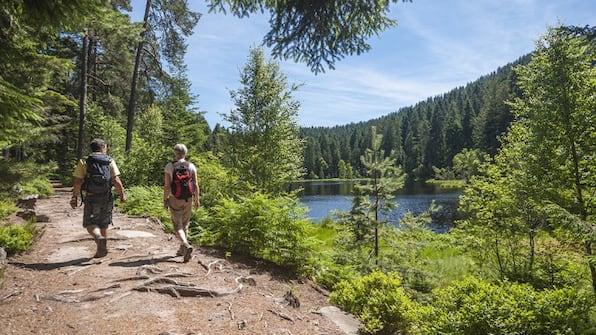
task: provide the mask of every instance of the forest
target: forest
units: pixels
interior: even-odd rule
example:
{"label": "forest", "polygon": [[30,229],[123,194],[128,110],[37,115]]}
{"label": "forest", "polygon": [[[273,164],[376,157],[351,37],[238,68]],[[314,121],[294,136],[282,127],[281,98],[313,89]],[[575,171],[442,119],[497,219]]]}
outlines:
{"label": "forest", "polygon": [[495,154],[500,145],[498,137],[506,132],[514,117],[507,101],[521,97],[513,67],[529,62],[531,56],[527,55],[516,61],[461,87],[456,88],[447,93],[422,101],[413,106],[401,108],[397,111],[373,120],[334,127],[318,127],[302,128],[301,133],[306,142],[304,163],[307,178],[344,178],[357,177],[365,174],[359,158],[370,145],[371,127],[376,127],[378,133],[383,135],[382,148],[388,153],[395,150],[398,165],[402,165],[410,180],[425,180],[436,177],[436,169],[452,168],[453,158],[465,149],[474,150],[491,155]]}
{"label": "forest", "polygon": [[[72,185],[72,172],[77,160],[87,155],[92,138],[106,139],[109,154],[118,164],[129,201],[115,205],[129,215],[148,215],[157,218],[167,232],[173,232],[169,216],[162,206],[163,170],[176,143],[185,143],[200,175],[201,208],[193,212],[190,233],[192,243],[265,260],[314,281],[331,292],[330,302],[358,317],[366,334],[596,334],[596,27],[550,27],[537,39],[535,51],[466,85],[371,121],[328,128],[298,126],[300,104],[292,95],[299,88],[289,82],[275,58],[292,58],[303,62],[315,72],[332,67],[336,59],[369,50],[365,39],[394,25],[387,15],[390,1],[341,3],[325,1],[305,6],[291,2],[208,0],[211,11],[243,17],[262,10],[276,17],[264,42],[272,49],[273,60],[259,47],[251,48],[235,89],[229,91],[235,107],[225,118],[229,126],[215,125],[212,130],[196,107],[201,101],[191,93],[184,60],[186,40],[200,22],[201,14],[189,10],[187,0],[146,0],[143,22],[131,22],[129,0],[73,0],[66,2],[20,0],[0,2],[0,149],[0,246],[10,255],[26,251],[37,231],[34,223],[16,227],[6,220],[16,211],[16,200],[27,195],[50,196],[53,191],[50,180]],[[461,218],[450,232],[438,235],[427,228],[432,208],[418,216],[406,215],[396,228],[382,220],[395,205],[391,200],[395,191],[408,181],[433,179],[460,179],[465,186],[459,204]],[[314,224],[304,216],[306,210],[287,186],[294,180],[319,178],[362,178],[363,184],[355,189],[351,210]],[[331,31],[331,26],[346,30],[337,35],[299,34],[295,31]],[[345,23],[346,13],[357,13],[355,20]]]}

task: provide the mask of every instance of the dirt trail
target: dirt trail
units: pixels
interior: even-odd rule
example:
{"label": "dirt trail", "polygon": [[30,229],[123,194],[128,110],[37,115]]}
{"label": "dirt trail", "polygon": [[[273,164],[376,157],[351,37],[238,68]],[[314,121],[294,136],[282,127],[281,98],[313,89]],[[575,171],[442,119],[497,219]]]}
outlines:
{"label": "dirt trail", "polygon": [[[108,233],[108,256],[100,259],[91,258],[95,251],[95,244],[82,227],[82,207],[72,210],[69,206],[70,189],[57,187],[55,196],[37,201],[36,213],[49,215],[50,222],[37,224],[44,227],[44,232],[28,253],[9,258],[0,282],[0,334],[242,334],[324,334],[331,335],[356,334],[357,325],[353,319],[329,305],[326,294],[311,282],[287,278],[264,264],[227,258],[216,251],[204,248],[196,248],[192,260],[186,263],[174,255],[179,245],[173,236],[163,232],[159,223],[147,218],[131,218],[115,211],[113,224]],[[293,296],[283,296],[292,291]]]}

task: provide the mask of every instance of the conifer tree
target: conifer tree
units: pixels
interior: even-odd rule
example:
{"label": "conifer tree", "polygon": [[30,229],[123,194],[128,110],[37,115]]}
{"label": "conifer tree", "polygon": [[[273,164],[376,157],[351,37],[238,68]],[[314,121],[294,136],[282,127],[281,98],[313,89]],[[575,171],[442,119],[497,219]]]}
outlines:
{"label": "conifer tree", "polygon": [[[355,190],[356,196],[354,199],[352,213],[357,213],[355,234],[359,238],[366,236],[370,230],[374,231],[374,254],[376,259],[378,259],[379,253],[379,228],[386,224],[388,215],[391,210],[397,206],[397,203],[392,201],[395,192],[399,189],[403,187],[405,176],[402,170],[395,165],[396,158],[393,152],[387,156],[381,146],[383,135],[377,134],[375,126],[371,128],[371,136],[372,144],[361,157],[361,162],[365,170],[365,177],[368,178],[366,183],[362,185],[355,185]],[[363,213],[367,219],[363,220]]]}
{"label": "conifer tree", "polygon": [[299,88],[295,85],[288,85],[286,76],[281,72],[278,63],[267,61],[261,48],[255,48],[250,50],[248,61],[241,73],[240,77],[241,88],[230,92],[236,107],[228,114],[224,116],[225,120],[230,122],[231,144],[227,149],[232,166],[236,169],[243,180],[256,189],[265,193],[277,194],[285,191],[289,182],[296,179],[302,175],[303,149],[303,142],[299,137],[299,127],[297,121],[298,110],[300,106],[299,102],[293,99],[292,93]]}

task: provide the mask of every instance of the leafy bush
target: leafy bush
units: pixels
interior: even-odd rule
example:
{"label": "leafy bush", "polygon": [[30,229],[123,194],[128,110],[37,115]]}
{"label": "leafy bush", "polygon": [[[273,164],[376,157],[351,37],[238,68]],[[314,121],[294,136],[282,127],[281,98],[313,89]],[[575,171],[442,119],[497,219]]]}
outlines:
{"label": "leafy bush", "polygon": [[48,180],[48,175],[56,168],[56,163],[43,164],[39,164],[32,161],[15,161],[8,159],[0,158],[0,199],[7,200],[16,198],[28,195],[37,194],[42,197],[46,197],[53,194],[53,189]]}
{"label": "leafy bush", "polygon": [[461,281],[455,282],[449,287],[436,291],[431,313],[424,319],[431,334],[456,334],[460,335],[491,334],[521,334],[530,335],[553,334],[581,334],[585,330],[589,329],[589,314],[594,305],[594,298],[588,293],[584,293],[568,288],[537,291],[527,284],[516,284],[504,283],[500,285],[493,285],[472,277],[469,277]]}
{"label": "leafy bush", "polygon": [[350,265],[340,265],[333,261],[330,256],[317,252],[316,254],[317,258],[311,258],[311,266],[309,271],[305,274],[310,278],[311,278],[320,285],[331,291],[338,282],[343,281],[351,280],[357,276],[357,272]]}
{"label": "leafy bush", "polygon": [[28,223],[22,226],[20,225],[12,225],[0,226],[0,246],[6,251],[8,255],[14,255],[14,254],[28,250],[32,243],[35,233],[35,224],[31,223]]}
{"label": "leafy bush", "polygon": [[37,178],[27,182],[22,185],[21,194],[24,195],[30,195],[37,194],[42,198],[46,198],[53,194],[54,194],[54,190],[49,180],[44,177],[40,178]]}
{"label": "leafy bush", "polygon": [[156,186],[134,186],[127,190],[127,202],[119,205],[123,212],[129,215],[144,216],[150,216],[158,218],[162,222],[165,231],[170,233],[173,232],[173,227],[171,222],[171,218],[167,210],[164,209],[163,204],[163,188]]}
{"label": "leafy bush", "polygon": [[369,334],[409,334],[414,332],[416,328],[419,305],[412,301],[402,286],[400,276],[393,272],[385,274],[378,271],[351,281],[343,281],[337,284],[334,291],[330,297],[330,301],[347,311],[356,315],[363,324],[362,332]]}
{"label": "leafy bush", "polygon": [[14,201],[0,201],[0,220],[2,220],[17,211],[17,207],[15,206]]}
{"label": "leafy bush", "polygon": [[292,266],[297,268],[305,263],[308,253],[308,249],[306,237],[310,222],[303,217],[305,210],[298,202],[298,200],[287,197],[271,198],[258,192],[235,201],[224,199],[213,209],[214,219],[218,224],[212,226],[217,245],[239,253],[269,260],[280,265]]}

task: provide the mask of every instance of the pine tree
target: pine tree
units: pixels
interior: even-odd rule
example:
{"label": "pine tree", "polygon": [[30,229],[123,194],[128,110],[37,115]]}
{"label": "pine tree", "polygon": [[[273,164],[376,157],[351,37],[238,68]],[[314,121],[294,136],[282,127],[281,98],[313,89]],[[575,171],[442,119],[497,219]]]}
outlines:
{"label": "pine tree", "polygon": [[399,189],[403,187],[405,176],[400,168],[395,165],[396,158],[393,152],[388,156],[385,156],[385,152],[381,149],[381,145],[383,136],[376,133],[376,128],[372,126],[371,133],[372,144],[361,158],[361,162],[366,172],[367,181],[364,185],[355,184],[355,194],[352,211],[354,214],[354,222],[356,226],[354,230],[357,238],[362,238],[368,235],[370,230],[374,230],[374,255],[378,260],[379,252],[379,228],[386,225],[389,212],[398,205],[392,201],[395,192]]}
{"label": "pine tree", "polygon": [[242,179],[257,190],[267,193],[277,194],[286,190],[288,183],[302,175],[303,149],[303,142],[299,137],[299,128],[297,122],[299,103],[292,98],[292,93],[299,88],[294,85],[288,85],[286,76],[280,71],[279,64],[266,61],[262,48],[250,49],[249,59],[241,73],[241,88],[230,93],[236,107],[229,114],[224,116],[225,120],[230,122],[231,145],[227,148],[227,153],[231,160],[232,167],[237,170]]}

